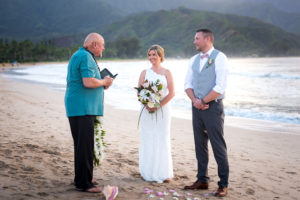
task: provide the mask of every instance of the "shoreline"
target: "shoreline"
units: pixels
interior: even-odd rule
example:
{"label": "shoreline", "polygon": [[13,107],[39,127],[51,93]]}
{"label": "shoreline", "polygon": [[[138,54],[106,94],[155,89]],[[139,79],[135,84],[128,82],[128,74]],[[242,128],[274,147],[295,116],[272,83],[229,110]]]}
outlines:
{"label": "shoreline", "polygon": [[[23,62],[21,63],[17,62],[17,65],[15,65],[11,63],[0,63],[0,67],[9,67],[28,66],[33,66],[41,64],[47,64],[64,63],[68,63],[69,61],[67,60],[65,61],[47,61],[29,62]],[[288,56],[284,55],[286,56],[266,56],[262,57],[256,56],[247,56],[249,57],[243,56],[232,56],[227,58],[232,59],[246,59],[250,58],[257,59],[266,59],[270,58],[274,59],[279,58],[277,59],[288,58],[299,58],[300,60],[300,55],[296,56]],[[145,58],[124,58],[126,59],[118,58],[97,58],[97,61],[120,61],[120,62],[125,61],[123,62],[130,61],[146,61],[147,59],[147,57],[143,57]],[[192,57],[169,57],[166,59],[170,60],[174,60],[189,59]]]}
{"label": "shoreline", "polygon": [[[248,129],[255,131],[269,132],[270,131],[280,134],[287,134],[300,135],[300,124],[274,121],[259,119],[239,117],[235,116],[231,116],[225,115],[225,125],[229,125],[235,127],[247,130]],[[60,86],[62,84],[47,83],[39,82],[32,80],[21,79],[10,77],[3,77],[13,81],[29,83],[31,84],[47,86],[51,88],[56,91],[64,92]],[[174,114],[174,112],[172,116],[180,119],[184,119],[191,120],[191,112],[189,113],[179,111]],[[20,68],[25,67],[33,67],[42,65],[53,64],[68,64],[63,62],[53,62],[44,63],[42,62],[35,65],[29,64],[30,65],[23,64],[19,66]],[[130,109],[125,109],[119,107],[121,106],[116,106],[112,104],[106,103],[116,109],[127,110],[135,112],[138,110]],[[237,119],[240,123],[234,123]],[[7,67],[10,68],[18,68],[16,67]],[[175,117],[180,115],[183,117]],[[1,71],[0,74],[1,77]],[[225,106],[226,108],[226,103]]]}
{"label": "shoreline", "polygon": [[[0,199],[87,199],[104,199],[103,194],[90,194],[75,191],[72,183],[74,178],[73,143],[63,103],[64,94],[42,85],[13,81],[0,76],[0,125],[1,129],[0,154]],[[172,188],[182,195],[179,199],[184,199],[188,197],[197,197],[203,199],[219,199],[211,195],[217,188],[217,167],[209,144],[210,159],[208,173],[211,178],[209,190],[200,191],[182,191],[183,186],[195,182],[196,165],[192,125],[191,120],[172,118],[171,129],[171,141],[174,170],[174,179],[169,183],[158,184],[144,181],[140,177],[138,166],[139,135],[137,127],[138,111],[132,111],[117,109],[106,104],[104,114],[104,125],[107,132],[105,139],[107,143],[106,154],[101,166],[94,169],[94,178],[102,185],[117,185],[119,189],[118,199],[127,199],[138,200],[151,198],[144,193],[144,188],[149,188],[155,191],[167,191]],[[225,123],[225,137],[227,144],[230,167],[229,190],[228,196],[222,199],[238,200],[243,199],[297,199],[300,195],[300,136],[291,134],[275,134],[271,131],[256,131],[231,126]],[[233,123],[253,123],[247,120],[233,119]],[[172,199],[170,194],[163,199]],[[158,196],[150,199],[159,200]]]}

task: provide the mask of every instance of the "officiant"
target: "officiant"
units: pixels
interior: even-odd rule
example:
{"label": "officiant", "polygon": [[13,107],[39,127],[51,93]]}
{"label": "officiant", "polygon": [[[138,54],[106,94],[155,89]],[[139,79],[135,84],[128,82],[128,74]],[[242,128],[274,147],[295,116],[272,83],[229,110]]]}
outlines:
{"label": "officiant", "polygon": [[104,39],[99,33],[90,33],[85,39],[83,47],[80,47],[72,56],[68,64],[67,83],[65,97],[65,106],[67,115],[69,122],[74,143],[75,175],[74,183],[77,190],[94,193],[101,192],[101,188],[95,186],[96,182],[93,178],[93,167],[94,145],[94,122],[96,116],[103,116],[103,94],[104,90],[110,87],[114,79],[108,76],[104,77],[101,77],[97,63],[94,57],[102,57],[102,53],[104,49]]}

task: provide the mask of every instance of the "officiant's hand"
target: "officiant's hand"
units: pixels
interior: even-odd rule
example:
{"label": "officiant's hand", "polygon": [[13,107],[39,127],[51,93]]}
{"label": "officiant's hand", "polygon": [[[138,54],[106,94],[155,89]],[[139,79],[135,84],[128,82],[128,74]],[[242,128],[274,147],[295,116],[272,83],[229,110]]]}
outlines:
{"label": "officiant's hand", "polygon": [[105,76],[104,79],[105,82],[104,89],[108,89],[112,84],[114,79],[109,76]]}

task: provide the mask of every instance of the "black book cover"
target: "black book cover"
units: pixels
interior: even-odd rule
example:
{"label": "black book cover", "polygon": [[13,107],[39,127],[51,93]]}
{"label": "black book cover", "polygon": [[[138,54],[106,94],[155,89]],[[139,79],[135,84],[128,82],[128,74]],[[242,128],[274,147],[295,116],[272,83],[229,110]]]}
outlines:
{"label": "black book cover", "polygon": [[104,68],[101,72],[100,70],[101,78],[104,78],[106,76],[110,76],[111,78],[115,78],[118,74],[113,75],[107,68]]}

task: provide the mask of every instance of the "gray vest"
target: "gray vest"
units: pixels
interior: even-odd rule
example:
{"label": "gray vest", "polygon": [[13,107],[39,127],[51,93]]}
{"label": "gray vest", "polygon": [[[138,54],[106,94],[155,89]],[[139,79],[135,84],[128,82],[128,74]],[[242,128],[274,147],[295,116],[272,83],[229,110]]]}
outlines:
{"label": "gray vest", "polygon": [[[197,55],[192,65],[193,75],[193,79],[192,83],[195,96],[200,99],[203,98],[212,90],[216,83],[215,62],[215,60],[219,52],[218,50],[214,49],[210,56],[209,56],[208,60],[205,64],[201,72],[199,72],[200,64],[200,54]],[[224,94],[220,94],[217,98],[218,99],[222,99],[224,98]],[[211,64],[208,63],[211,58],[213,60]]]}

